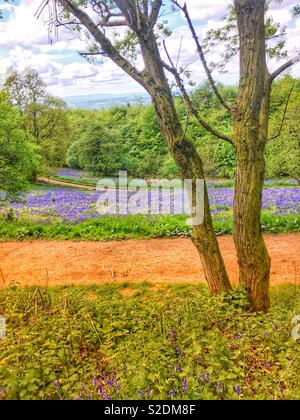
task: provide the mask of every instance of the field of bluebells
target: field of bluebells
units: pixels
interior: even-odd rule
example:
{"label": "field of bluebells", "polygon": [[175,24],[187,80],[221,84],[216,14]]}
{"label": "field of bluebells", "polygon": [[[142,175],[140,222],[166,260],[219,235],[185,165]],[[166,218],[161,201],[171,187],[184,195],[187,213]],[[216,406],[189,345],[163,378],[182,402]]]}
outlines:
{"label": "field of bluebells", "polygon": [[[31,221],[48,223],[61,222],[71,224],[79,223],[89,219],[102,217],[96,210],[96,203],[101,194],[100,192],[92,192],[73,189],[51,187],[53,188],[44,188],[32,191],[25,197],[24,202],[19,203],[15,203],[10,206],[15,212],[16,217],[29,219]],[[263,209],[274,215],[296,215],[300,213],[300,188],[282,187],[274,187],[276,188],[264,189],[263,196]],[[233,188],[210,188],[209,193],[210,201],[213,215],[222,217],[231,215],[233,202]],[[151,205],[153,200],[158,205],[164,206],[168,203],[163,203],[163,193],[155,191],[145,193],[146,199],[141,207],[143,209],[147,207],[148,201]],[[176,190],[173,198],[175,202],[171,208],[177,215],[182,204],[176,202]],[[134,193],[128,193],[129,198]],[[114,193],[111,193],[112,198]]]}
{"label": "field of bluebells", "polygon": [[[161,190],[143,191],[144,195],[140,202],[140,207],[144,212],[149,204],[159,213],[162,209],[170,208],[172,216],[135,215],[121,216],[121,217],[110,215],[103,217],[107,209],[100,215],[95,205],[104,192],[88,191],[69,188],[41,186],[34,188],[19,202],[4,206],[0,210],[0,238],[4,240],[8,238],[46,237],[50,231],[50,237],[65,238],[62,232],[66,232],[66,239],[71,231],[74,239],[119,239],[132,237],[167,236],[181,236],[188,235],[189,229],[186,224],[186,216],[183,216],[181,195],[175,191],[171,197],[171,205],[167,194]],[[263,191],[263,207],[262,220],[263,230],[271,232],[300,231],[300,188],[296,185],[282,186],[275,186],[270,183]],[[230,233],[232,229],[233,188],[211,184],[209,188],[209,194],[214,223],[218,233]],[[125,207],[128,201],[124,198],[120,205],[126,214]],[[80,229],[81,225],[85,227],[89,226],[91,232],[85,235],[87,229]],[[92,229],[96,226],[101,226],[102,232]],[[110,199],[116,194],[112,191],[108,193]],[[134,194],[129,192],[128,198],[132,198]],[[160,225],[164,225],[160,232]]]}
{"label": "field of bluebells", "polygon": [[295,315],[300,312],[300,299],[299,286],[289,285],[271,288],[272,306],[270,312],[264,315],[245,316],[246,295],[241,289],[225,295],[211,296],[205,286],[177,285],[152,285],[145,283],[127,286],[114,284],[103,286],[47,288],[14,288],[0,289],[0,300],[1,314],[7,319],[6,336],[1,340],[0,399],[69,399],[73,400],[156,399],[215,399],[219,400],[238,399],[271,399],[300,399],[299,363],[299,342],[293,333],[294,325],[292,321]]}

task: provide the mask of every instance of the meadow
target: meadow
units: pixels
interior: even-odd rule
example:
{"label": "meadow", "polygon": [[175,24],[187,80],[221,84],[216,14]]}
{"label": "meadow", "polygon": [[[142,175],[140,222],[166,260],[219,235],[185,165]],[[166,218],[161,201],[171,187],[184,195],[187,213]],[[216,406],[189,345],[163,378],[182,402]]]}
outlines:
{"label": "meadow", "polygon": [[[28,0],[0,2],[0,33],[5,35],[0,61],[3,72],[0,93],[0,400],[169,400],[283,400],[300,400],[300,264],[300,91],[299,68],[300,56],[297,50],[300,6],[288,0],[218,2],[217,7],[191,0],[189,5],[173,0],[44,1],[37,10]],[[125,170],[129,180],[207,180],[210,209],[205,205],[205,217],[192,223],[179,185],[168,192],[166,186],[150,188],[144,182],[136,197],[131,183],[126,199],[122,186],[100,191],[96,188],[98,179],[116,179]],[[126,90],[146,92],[149,100],[130,102]],[[197,194],[193,204],[200,216],[204,208]],[[111,106],[99,109],[107,95]],[[118,91],[121,97],[112,103],[112,93]]]}
{"label": "meadow", "polygon": [[266,315],[247,313],[247,296],[241,288],[225,295],[211,296],[204,285],[152,285],[144,283],[138,285],[116,285],[80,287],[34,288],[8,288],[0,290],[0,303],[2,315],[8,320],[6,337],[1,342],[0,399],[56,399],[89,400],[132,399],[203,400],[273,399],[300,399],[299,368],[299,343],[293,336],[293,318],[300,310],[299,286],[288,285],[271,288],[272,308]]}
{"label": "meadow", "polygon": [[[96,203],[102,192],[85,191],[69,188],[40,185],[33,187],[29,193],[19,202],[0,208],[0,240],[33,238],[54,239],[73,239],[102,240],[159,237],[171,237],[190,236],[190,227],[186,224],[187,215],[180,214],[179,207],[180,203],[176,201],[177,196],[175,190],[171,195],[171,215],[136,215],[116,216],[108,214],[104,216],[99,215],[96,209]],[[274,233],[300,231],[300,187],[291,181],[280,181],[274,180],[266,182],[263,194],[262,227],[265,232]],[[210,181],[209,186],[209,195],[215,230],[219,235],[232,233],[232,211],[234,191],[227,180],[227,184]],[[168,197],[158,190],[153,190],[146,193],[144,203],[145,208],[149,203],[156,203],[156,207],[166,205],[165,201]],[[130,197],[134,193],[128,193]]]}

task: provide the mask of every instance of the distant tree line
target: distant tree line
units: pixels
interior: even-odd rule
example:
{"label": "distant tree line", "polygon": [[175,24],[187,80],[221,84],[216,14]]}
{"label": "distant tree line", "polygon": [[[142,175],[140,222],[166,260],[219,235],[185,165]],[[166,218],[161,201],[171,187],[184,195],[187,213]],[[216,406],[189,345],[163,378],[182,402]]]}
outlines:
{"label": "distant tree line", "polygon": [[[147,178],[179,176],[177,168],[169,153],[161,135],[153,107],[150,105],[137,107],[116,106],[108,110],[91,111],[83,110],[70,110],[68,114],[69,124],[72,129],[73,141],[66,154],[66,163],[70,168],[87,170],[97,175],[113,175],[120,170],[127,170],[131,176]],[[300,111],[300,82],[288,75],[274,83],[270,111],[270,140],[267,145],[265,154],[266,158],[266,177],[271,178],[291,177],[300,180],[300,123],[299,119]],[[180,99],[176,98],[176,107],[183,124],[188,123],[187,130],[190,137],[194,139],[197,148],[203,157],[206,175],[212,178],[234,178],[236,164],[234,147],[229,143],[221,142],[203,128],[187,114],[185,106]],[[196,89],[192,95],[193,103],[210,124],[217,127],[224,132],[230,133],[232,129],[231,118],[215,96],[209,84],[206,83]],[[234,102],[237,88],[219,86],[219,89],[228,102]]]}
{"label": "distant tree line", "polygon": [[[47,94],[45,83],[35,71],[29,69],[22,73],[12,72],[6,80],[0,95],[0,186],[11,195],[17,195],[39,174],[47,173],[56,167],[67,166],[74,169],[83,169],[97,176],[112,176],[117,174],[119,170],[127,170],[130,176],[144,178],[152,178],[159,177],[170,178],[179,176],[178,169],[168,151],[160,131],[153,105],[132,107],[118,106],[105,110],[68,110],[64,101]],[[266,177],[271,178],[291,177],[300,180],[300,81],[288,75],[274,83],[270,111],[270,128],[271,136],[266,148]],[[175,98],[177,112],[203,158],[206,175],[212,178],[233,178],[236,164],[234,148],[231,144],[219,141],[187,114],[185,105],[180,98]],[[196,89],[191,96],[193,103],[210,124],[230,133],[232,129],[231,118],[215,96],[209,84],[205,83]],[[219,85],[219,90],[229,103],[235,101],[237,88]]]}

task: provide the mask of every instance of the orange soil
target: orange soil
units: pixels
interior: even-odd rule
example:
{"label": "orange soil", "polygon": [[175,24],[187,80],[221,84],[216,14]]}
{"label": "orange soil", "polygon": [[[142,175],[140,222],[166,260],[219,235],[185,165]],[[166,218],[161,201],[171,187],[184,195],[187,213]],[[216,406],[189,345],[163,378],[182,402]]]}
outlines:
{"label": "orange soil", "polygon": [[70,187],[85,190],[95,191],[96,189],[96,187],[92,186],[77,184],[75,181],[74,183],[70,182],[57,180],[46,177],[39,177],[38,176],[37,181],[48,184],[53,184],[53,185]]}
{"label": "orange soil", "polygon": [[[0,243],[0,287],[5,284],[34,285],[59,285],[98,284],[118,282],[135,282],[148,281],[154,283],[188,282],[193,283],[205,280],[197,252],[189,239],[153,239],[151,240],[135,240],[104,242],[39,241],[23,242],[8,242]],[[300,281],[300,234],[284,234],[280,235],[266,235],[266,241],[272,260],[271,281],[273,285],[290,282],[294,283]],[[219,237],[220,244],[231,280],[236,283],[238,278],[238,269],[233,241],[231,236]]]}

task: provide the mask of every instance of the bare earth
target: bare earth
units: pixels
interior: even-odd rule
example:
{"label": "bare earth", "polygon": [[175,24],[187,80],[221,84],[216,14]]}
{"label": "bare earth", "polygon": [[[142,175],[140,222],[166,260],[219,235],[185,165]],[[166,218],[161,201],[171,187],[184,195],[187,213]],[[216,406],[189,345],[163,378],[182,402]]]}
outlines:
{"label": "bare earth", "polygon": [[69,182],[57,180],[46,177],[41,177],[37,178],[37,181],[48,184],[53,184],[53,185],[70,187],[85,190],[95,191],[96,189],[96,187],[78,184],[76,183]]}
{"label": "bare earth", "polygon": [[[193,283],[204,281],[204,277],[199,258],[196,250],[189,239],[154,239],[150,240],[135,240],[104,242],[39,241],[23,242],[0,242],[0,287],[5,284],[53,286],[60,285],[99,284],[118,282],[135,282],[148,281],[154,283],[162,283],[185,282]],[[266,235],[266,241],[272,260],[272,268],[271,281],[273,285],[284,283],[300,283],[300,234],[283,234],[281,235]],[[238,269],[233,241],[231,235],[219,238],[220,244],[231,280],[236,283],[238,277]]]}

